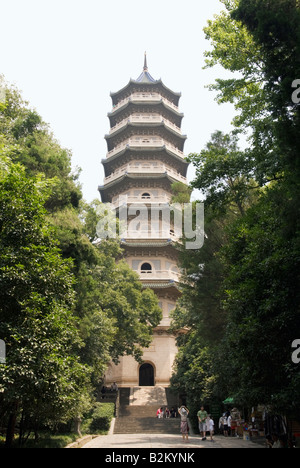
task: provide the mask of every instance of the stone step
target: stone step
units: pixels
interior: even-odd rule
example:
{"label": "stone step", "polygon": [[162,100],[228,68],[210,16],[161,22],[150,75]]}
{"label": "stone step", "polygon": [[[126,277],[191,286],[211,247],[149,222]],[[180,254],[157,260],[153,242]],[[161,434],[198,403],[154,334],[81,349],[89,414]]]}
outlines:
{"label": "stone step", "polygon": [[143,406],[166,406],[168,405],[166,393],[166,388],[157,386],[155,387],[136,387],[132,388],[130,398],[130,405]]}
{"label": "stone step", "polygon": [[116,419],[114,430],[114,434],[180,434],[180,419],[161,419],[145,417],[142,416],[138,418],[134,417],[128,417],[120,418]]}
{"label": "stone step", "polygon": [[156,418],[156,413],[159,406],[136,406],[120,406],[119,411],[119,416],[116,420],[114,431],[115,434],[126,434],[147,433],[178,434],[180,431],[180,419],[178,418],[160,419]]}
{"label": "stone step", "polygon": [[120,390],[119,388],[120,401],[120,405],[125,406],[130,404],[130,388],[121,388]]}
{"label": "stone step", "polygon": [[152,418],[156,418],[156,413],[158,409],[158,406],[136,406],[132,405],[134,406],[120,406],[119,411],[119,417],[122,418],[138,418],[136,419],[143,417]]}
{"label": "stone step", "polygon": [[177,409],[178,405],[178,397],[171,394],[170,390],[163,387],[137,387],[120,389],[120,404],[118,412],[118,416],[115,423],[114,434],[156,434],[178,434],[180,431],[180,419],[176,418],[162,419],[158,419],[156,415],[158,408],[162,407],[171,409],[173,407]]}

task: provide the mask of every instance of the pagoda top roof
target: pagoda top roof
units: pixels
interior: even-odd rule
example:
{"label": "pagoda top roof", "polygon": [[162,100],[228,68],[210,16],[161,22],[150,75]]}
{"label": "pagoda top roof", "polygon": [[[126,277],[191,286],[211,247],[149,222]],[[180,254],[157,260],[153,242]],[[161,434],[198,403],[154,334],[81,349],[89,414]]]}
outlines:
{"label": "pagoda top roof", "polygon": [[149,72],[148,69],[146,53],[145,52],[144,66],[142,72],[136,80],[130,79],[129,83],[122,89],[116,92],[111,92],[110,95],[112,99],[114,104],[116,104],[118,97],[128,90],[130,87],[134,86],[147,85],[145,86],[157,85],[161,87],[169,94],[173,96],[177,104],[180,97],[181,97],[181,93],[174,92],[164,85],[161,79],[155,80]]}
{"label": "pagoda top roof", "polygon": [[156,81],[151,75],[148,71],[147,59],[146,52],[145,53],[144,62],[144,66],[143,71],[137,79],[136,82],[147,83],[156,83]]}

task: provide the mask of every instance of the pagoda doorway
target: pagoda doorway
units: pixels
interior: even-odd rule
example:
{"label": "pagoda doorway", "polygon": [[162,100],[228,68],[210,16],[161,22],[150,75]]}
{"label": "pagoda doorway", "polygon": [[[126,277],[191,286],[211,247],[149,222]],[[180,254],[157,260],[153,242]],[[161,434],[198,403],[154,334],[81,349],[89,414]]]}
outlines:
{"label": "pagoda doorway", "polygon": [[142,365],[141,366],[139,370],[139,385],[140,387],[145,386],[155,386],[154,377],[154,368],[151,364],[147,363],[146,363]]}

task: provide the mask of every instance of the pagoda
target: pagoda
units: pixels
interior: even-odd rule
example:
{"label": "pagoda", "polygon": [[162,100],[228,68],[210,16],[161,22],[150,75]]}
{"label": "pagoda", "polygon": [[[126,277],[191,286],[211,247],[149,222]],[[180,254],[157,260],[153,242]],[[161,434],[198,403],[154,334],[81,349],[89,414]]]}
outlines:
{"label": "pagoda", "polygon": [[[169,223],[165,225],[159,213],[162,207],[170,205],[172,194],[172,184],[179,182],[187,184],[186,178],[188,165],[183,153],[186,136],[182,134],[181,125],[183,116],[178,107],[181,94],[172,91],[164,85],[161,79],[155,80],[148,71],[146,53],[143,70],[136,80],[131,79],[127,85],[119,91],[111,94],[113,109],[108,115],[110,123],[110,132],[105,136],[108,151],[106,157],[102,162],[105,174],[104,185],[99,187],[102,203],[111,203],[118,212],[125,203],[139,213],[139,207],[147,207],[152,216],[131,218],[131,224],[122,240],[125,259],[131,268],[137,272],[144,287],[153,289],[158,297],[163,316],[162,321],[154,331],[153,341],[149,348],[144,350],[143,363],[139,364],[130,356],[121,357],[119,365],[111,364],[106,375],[106,386],[116,381],[119,387],[152,386],[169,387],[172,368],[177,351],[175,335],[170,334],[170,312],[174,309],[180,294],[179,286],[180,276],[178,265],[178,251],[175,246],[177,241],[176,232]],[[156,219],[153,224],[153,212]]]}

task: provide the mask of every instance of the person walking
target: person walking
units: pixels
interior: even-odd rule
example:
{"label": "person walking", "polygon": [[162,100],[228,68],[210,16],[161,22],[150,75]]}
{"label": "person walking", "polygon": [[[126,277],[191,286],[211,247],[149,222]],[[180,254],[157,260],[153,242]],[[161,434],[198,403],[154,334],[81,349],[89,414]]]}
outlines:
{"label": "person walking", "polygon": [[189,411],[185,406],[181,406],[179,410],[179,414],[181,418],[181,431],[183,439],[183,441],[184,441],[188,442],[189,430],[188,419]]}
{"label": "person walking", "polygon": [[228,437],[228,413],[226,412],[225,414],[224,412],[223,419],[224,435],[226,437]]}
{"label": "person walking", "polygon": [[231,432],[232,418],[231,414],[230,413],[227,420],[228,428],[228,435],[231,436]]}
{"label": "person walking", "polygon": [[210,434],[210,440],[213,441],[214,429],[214,422],[210,415],[208,415],[208,417],[206,421],[206,428],[207,430]]}
{"label": "person walking", "polygon": [[202,433],[202,440],[206,440],[206,420],[208,416],[208,414],[205,410],[203,406],[202,406],[200,411],[198,411],[197,415],[199,423],[199,428],[200,436]]}

